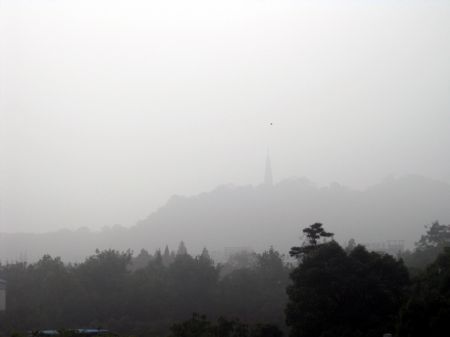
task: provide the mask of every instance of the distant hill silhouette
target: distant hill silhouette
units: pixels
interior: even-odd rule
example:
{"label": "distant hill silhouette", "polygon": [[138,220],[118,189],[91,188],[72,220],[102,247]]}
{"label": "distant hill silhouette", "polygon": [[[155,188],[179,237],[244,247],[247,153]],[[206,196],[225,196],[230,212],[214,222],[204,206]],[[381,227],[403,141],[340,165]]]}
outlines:
{"label": "distant hill silhouette", "polygon": [[378,242],[388,240],[404,240],[410,247],[424,232],[424,226],[435,220],[450,224],[450,184],[417,176],[407,176],[398,178],[389,178],[378,184],[361,191],[350,189],[334,183],[327,187],[319,187],[305,179],[285,180],[272,186],[266,184],[258,186],[221,186],[209,192],[190,197],[172,196],[165,205],[129,229],[117,226],[98,232],[92,232],[86,229],[74,231],[63,230],[44,234],[0,234],[0,257],[1,261],[26,259],[33,261],[47,253],[73,261],[82,260],[96,249],[113,248],[123,250],[130,248],[138,253],[142,247],[152,252],[167,245],[174,250],[183,239],[190,252],[197,253],[206,245],[210,251],[222,250],[226,247],[250,247],[258,251],[272,247],[284,252],[299,242],[300,229],[315,222],[323,222],[326,229],[335,233],[337,241],[346,242],[350,237],[361,243]]}

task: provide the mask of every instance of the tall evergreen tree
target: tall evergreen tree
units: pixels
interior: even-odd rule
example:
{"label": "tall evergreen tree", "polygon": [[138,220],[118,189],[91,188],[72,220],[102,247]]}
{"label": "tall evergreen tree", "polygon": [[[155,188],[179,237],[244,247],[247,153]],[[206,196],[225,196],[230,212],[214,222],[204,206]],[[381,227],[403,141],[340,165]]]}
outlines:
{"label": "tall evergreen tree", "polygon": [[165,266],[168,266],[172,261],[171,262],[170,252],[168,246],[169,245],[166,245],[164,251],[163,255],[162,256],[162,261]]}
{"label": "tall evergreen tree", "polygon": [[177,255],[186,255],[188,254],[187,249],[183,241],[182,240],[179,244],[177,252]]}
{"label": "tall evergreen tree", "polygon": [[357,246],[348,254],[334,241],[322,244],[315,244],[315,248],[302,252],[303,256],[298,266],[291,274],[292,284],[287,289],[289,300],[286,310],[287,323],[291,328],[291,337],[313,337],[336,336],[359,337],[378,337],[385,333],[394,331],[397,314],[404,297],[404,291],[409,282],[408,272],[401,261],[397,261],[389,255],[380,255],[376,253],[369,253],[363,246]]}
{"label": "tall evergreen tree", "polygon": [[303,232],[305,239],[302,246],[298,246],[292,247],[289,253],[292,257],[300,258],[311,251],[315,249],[320,245],[324,243],[327,238],[331,238],[335,235],[333,233],[327,232],[324,229],[322,223],[314,223],[308,227],[303,229]]}

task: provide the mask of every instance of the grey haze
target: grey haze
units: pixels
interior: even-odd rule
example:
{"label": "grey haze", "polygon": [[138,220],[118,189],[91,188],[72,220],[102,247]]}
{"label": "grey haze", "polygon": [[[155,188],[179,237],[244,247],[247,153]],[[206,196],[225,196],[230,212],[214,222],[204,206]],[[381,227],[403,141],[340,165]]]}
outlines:
{"label": "grey haze", "polygon": [[[274,238],[273,244],[285,247],[296,237],[299,226],[322,220],[345,239],[353,235],[365,240],[364,232],[380,239],[392,238],[413,241],[425,224],[439,218],[443,223],[450,221],[447,209],[450,177],[450,3],[446,1],[314,1],[275,0],[110,1],[54,1],[0,0],[0,233],[38,233],[85,227],[95,230],[118,224],[129,227],[152,213],[129,233],[137,233],[145,227],[153,246],[186,239],[188,246],[216,245],[214,233],[205,232],[205,238],[190,238],[177,216],[185,207],[202,232],[207,225],[233,226],[221,212],[234,210],[236,199],[257,209],[267,196],[257,187],[263,178],[263,166],[268,150],[272,159],[275,183],[290,177],[306,177],[319,185],[306,192],[297,182],[275,184],[273,213],[267,217],[245,210],[235,226],[254,216],[253,230],[262,225],[268,235],[285,223],[284,238]],[[426,195],[413,183],[412,192],[389,205],[385,199],[372,200],[373,187],[388,176],[411,174],[429,177],[437,187]],[[212,213],[200,224],[196,209],[204,201]],[[231,238],[222,245],[247,244],[250,236]],[[309,205],[302,217],[294,203]],[[238,187],[214,191],[216,186],[230,183]],[[328,185],[335,181],[349,188],[335,190]],[[333,201],[315,204],[315,195]],[[224,209],[219,212],[214,200],[217,195]],[[272,244],[268,236],[254,246]],[[130,249],[144,245],[136,240]],[[324,203],[333,209],[316,208]]]}

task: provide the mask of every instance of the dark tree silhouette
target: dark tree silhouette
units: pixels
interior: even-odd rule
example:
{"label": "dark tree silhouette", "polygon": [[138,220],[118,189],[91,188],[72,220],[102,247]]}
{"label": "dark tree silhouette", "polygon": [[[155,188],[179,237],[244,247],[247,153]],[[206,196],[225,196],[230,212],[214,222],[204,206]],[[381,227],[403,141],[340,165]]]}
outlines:
{"label": "dark tree silhouette", "polygon": [[254,326],[251,326],[236,319],[228,319],[221,317],[214,323],[208,320],[205,315],[201,315],[194,313],[191,319],[173,325],[171,329],[171,335],[168,337],[282,337],[282,332],[277,326],[269,324],[258,324]]}
{"label": "dark tree silhouette", "polygon": [[444,331],[448,331],[448,321],[450,317],[450,249],[448,246],[438,257],[435,262],[428,267],[425,272],[418,277],[413,287],[411,296],[401,313],[398,335],[410,337],[422,336],[433,337],[443,336]]}
{"label": "dark tree silhouette", "polygon": [[416,249],[412,252],[406,252],[402,254],[402,257],[415,275],[426,269],[427,266],[435,261],[439,254],[443,252],[444,248],[450,246],[450,225],[441,225],[437,220],[430,225],[424,227],[428,229],[425,234],[421,236],[420,240],[416,244]]}
{"label": "dark tree silhouette", "polygon": [[169,245],[166,245],[164,251],[164,253],[162,255],[162,260],[164,265],[166,266],[170,265],[171,262],[173,262],[170,256],[170,252],[168,246]]}
{"label": "dark tree silhouette", "polygon": [[298,247],[292,247],[289,253],[292,257],[301,258],[305,254],[316,248],[321,244],[319,239],[324,239],[328,238],[333,237],[334,233],[326,232],[321,223],[315,223],[310,226],[302,230],[305,236],[305,240],[302,246]]}
{"label": "dark tree silhouette", "polygon": [[287,288],[289,300],[286,310],[287,323],[291,328],[290,337],[320,337],[325,336],[372,337],[378,337],[387,332],[393,332],[398,311],[403,299],[404,289],[408,284],[408,272],[401,261],[396,261],[392,256],[369,253],[363,246],[357,246],[348,254],[334,241],[324,244],[318,245],[315,249],[302,253],[306,254],[296,269],[292,272],[291,277],[293,284]]}
{"label": "dark tree silhouette", "polygon": [[442,248],[450,245],[450,225],[441,225],[438,221],[434,221],[431,225],[426,227],[427,231],[416,244],[417,249],[423,250],[434,247],[438,247]]}
{"label": "dark tree silhouette", "polygon": [[186,255],[188,254],[187,249],[183,241],[182,240],[179,244],[177,252],[176,256],[177,255]]}

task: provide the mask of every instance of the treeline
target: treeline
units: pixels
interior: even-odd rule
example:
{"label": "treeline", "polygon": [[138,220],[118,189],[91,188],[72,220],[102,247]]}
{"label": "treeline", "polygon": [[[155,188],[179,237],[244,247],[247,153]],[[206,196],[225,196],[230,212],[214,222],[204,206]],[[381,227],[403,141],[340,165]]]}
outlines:
{"label": "treeline", "polygon": [[[448,320],[450,316],[450,226],[441,225],[437,222],[429,226],[426,234],[420,239],[414,252],[406,255],[415,265],[409,272],[402,259],[385,254],[367,251],[365,247],[351,243],[344,249],[332,239],[333,234],[326,231],[320,223],[316,223],[302,230],[306,239],[301,246],[291,248],[290,255],[298,259],[298,266],[292,270],[290,277],[292,282],[287,288],[288,300],[285,311],[290,337],[378,337],[389,335],[404,337],[438,337],[448,334]],[[253,337],[279,337],[281,332],[272,325],[249,326],[235,323],[238,329],[223,329],[219,328],[228,325],[220,320],[215,323],[195,314],[191,319],[173,326],[171,337]],[[435,260],[424,269],[418,269],[419,262],[434,256]]]}
{"label": "treeline", "polygon": [[234,256],[226,264],[214,264],[206,249],[198,256],[191,256],[182,243],[176,253],[165,250],[151,255],[144,251],[134,258],[130,252],[98,251],[80,264],[65,264],[58,258],[45,256],[35,264],[17,263],[0,266],[0,277],[8,281],[7,311],[0,314],[0,327],[3,334],[33,329],[56,328],[103,327],[124,335],[186,337],[279,337],[287,334],[291,337],[379,337],[386,333],[409,337],[436,337],[447,331],[450,314],[450,226],[435,223],[429,226],[414,250],[395,257],[382,253],[370,252],[353,241],[345,248],[339,245],[319,222],[303,229],[304,243],[291,249],[290,254],[296,261],[295,266],[286,264],[281,253],[271,249],[261,254],[244,252]]}
{"label": "treeline", "polygon": [[[0,315],[0,328],[4,334],[35,329],[58,328],[101,327],[117,332],[141,336],[166,336],[172,324],[189,318],[193,312],[206,313],[212,318],[226,317],[239,319],[249,323],[266,322],[284,328],[284,309],[287,298],[285,290],[288,283],[290,270],[279,253],[272,249],[260,254],[245,252],[235,255],[225,264],[215,265],[206,248],[198,257],[189,255],[183,244],[181,249],[168,260],[166,254],[158,251],[152,256],[143,252],[133,259],[131,252],[119,252],[114,250],[98,251],[80,264],[65,264],[57,257],[45,256],[35,264],[15,263],[1,266],[0,277],[7,281],[7,311]],[[148,260],[144,267],[137,267],[143,260]]]}
{"label": "treeline", "polygon": [[395,258],[387,254],[370,252],[360,245],[350,245],[344,249],[332,239],[333,234],[325,231],[319,222],[303,230],[305,241],[302,246],[292,248],[290,254],[299,260],[299,264],[291,274],[292,284],[287,287],[289,299],[286,309],[286,318],[291,337],[333,337],[337,336],[356,337],[378,337],[390,334],[403,337],[437,337],[449,332],[448,323],[450,316],[450,226],[441,225],[436,222],[429,227],[425,235],[418,241],[416,250],[407,256],[413,260],[433,256],[438,257],[422,271],[416,268],[409,271],[401,258]]}

